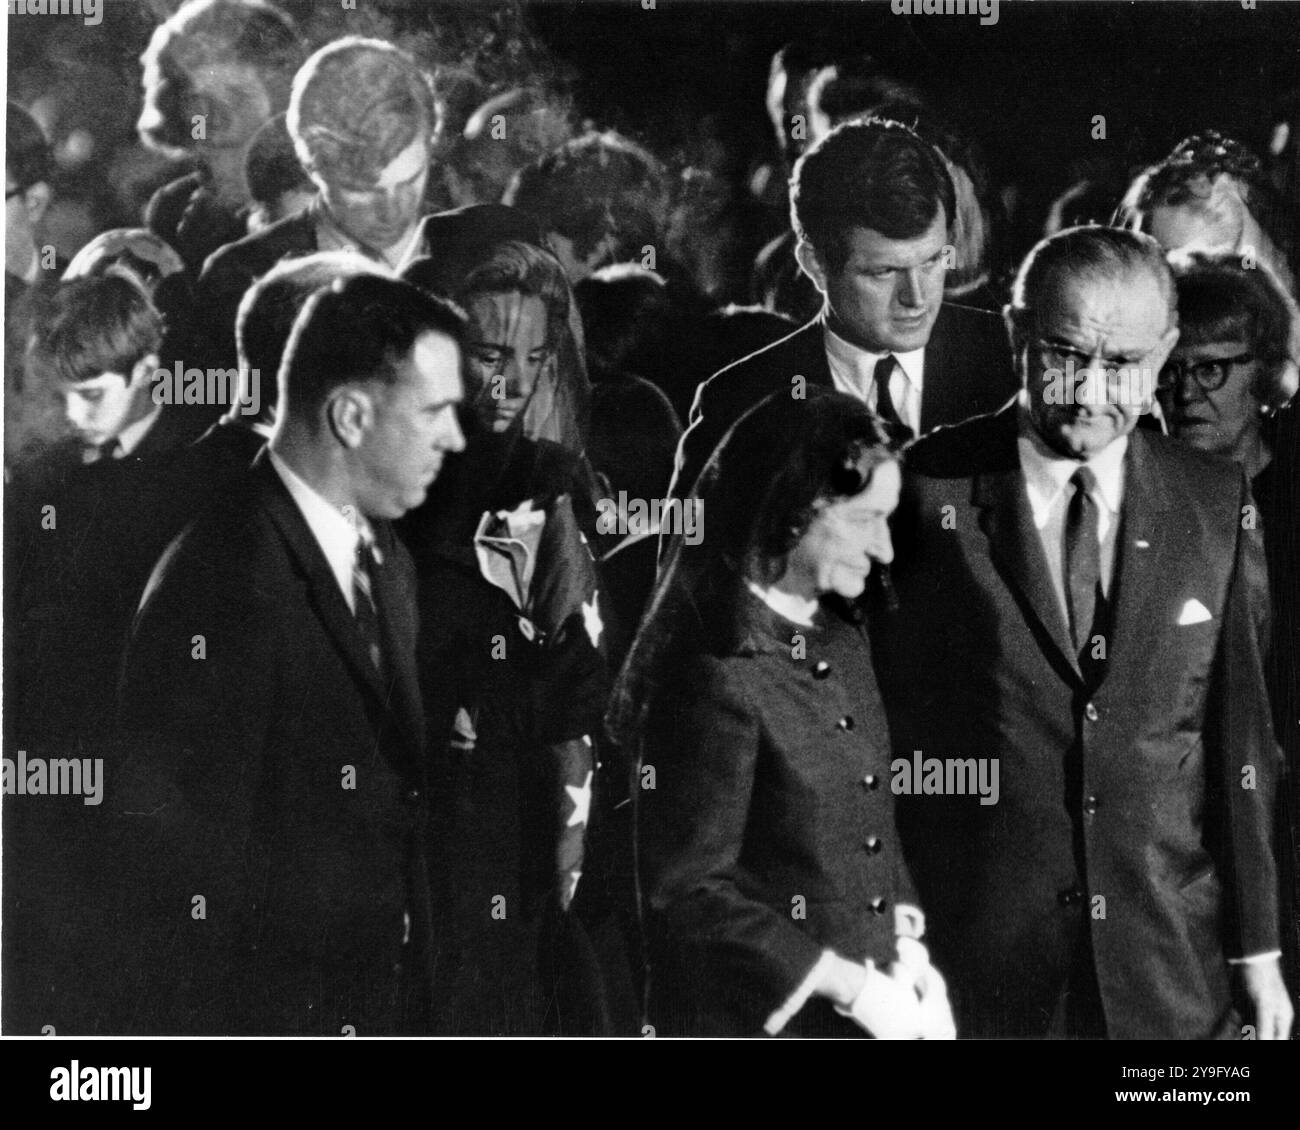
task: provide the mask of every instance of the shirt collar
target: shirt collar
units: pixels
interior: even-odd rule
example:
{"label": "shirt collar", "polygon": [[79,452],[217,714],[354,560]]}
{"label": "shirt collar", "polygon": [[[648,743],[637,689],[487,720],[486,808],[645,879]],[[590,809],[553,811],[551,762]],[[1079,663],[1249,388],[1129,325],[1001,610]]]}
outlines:
{"label": "shirt collar", "polygon": [[1083,461],[1066,458],[1050,449],[1033,427],[1022,395],[1018,410],[1020,463],[1034,511],[1051,506],[1066,487],[1075,471],[1086,464],[1093,473],[1098,484],[1094,493],[1112,514],[1118,514],[1122,500],[1124,459],[1129,441],[1128,435],[1118,438],[1091,459]]}
{"label": "shirt collar", "polygon": [[163,406],[159,403],[148,415],[122,429],[117,438],[120,449],[120,458],[131,455],[140,444],[161,414]]}
{"label": "shirt collar", "polygon": [[[321,251],[349,251],[397,271],[402,270],[414,256],[421,225],[418,220],[405,238],[392,248],[374,249],[367,247],[351,237],[336,223],[319,195],[310,207],[315,223],[317,249]],[[394,258],[390,261],[388,253],[393,253]]]}
{"label": "shirt collar", "polygon": [[[869,388],[874,380],[875,366],[884,357],[890,355],[889,351],[871,352],[848,341],[836,333],[824,318],[823,325],[826,352],[832,363],[853,374],[855,383],[864,391]],[[917,389],[921,389],[925,348],[904,352],[892,352],[899,368],[908,382]]]}
{"label": "shirt collar", "polygon": [[281,478],[323,552],[349,604],[352,600],[353,574],[358,544],[364,540],[373,546],[373,534],[363,520],[353,521],[329,502],[295,472],[276,451],[268,449],[268,456],[272,465]]}

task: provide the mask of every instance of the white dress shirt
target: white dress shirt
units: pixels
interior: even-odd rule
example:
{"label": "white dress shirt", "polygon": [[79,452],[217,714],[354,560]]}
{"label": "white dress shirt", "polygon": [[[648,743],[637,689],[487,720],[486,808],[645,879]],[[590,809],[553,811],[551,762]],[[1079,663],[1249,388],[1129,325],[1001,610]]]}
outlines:
{"label": "white dress shirt", "polygon": [[1086,465],[1095,477],[1096,485],[1090,496],[1098,508],[1098,529],[1100,549],[1100,578],[1103,594],[1110,594],[1124,485],[1124,458],[1129,441],[1127,436],[1120,437],[1087,462],[1066,458],[1051,450],[1034,429],[1028,418],[1027,409],[1022,404],[1018,442],[1021,466],[1035,526],[1041,537],[1054,589],[1062,615],[1068,626],[1068,609],[1064,578],[1066,519],[1070,500],[1075,492],[1069,480],[1079,468]]}
{"label": "white dress shirt", "polygon": [[[354,571],[358,544],[364,538],[370,542],[369,531],[343,514],[293,471],[275,451],[267,450],[271,463],[285,485],[325,556],[349,608],[355,613],[354,596]],[[379,552],[372,549],[377,559]]]}
{"label": "white dress shirt", "polygon": [[[825,348],[834,387],[864,402],[874,413],[877,409],[877,389],[875,383],[875,367],[889,352],[872,353],[846,340],[824,324]],[[900,419],[917,435],[921,435],[921,408],[924,367],[924,347],[913,351],[892,353],[896,360],[889,379],[889,393]]]}

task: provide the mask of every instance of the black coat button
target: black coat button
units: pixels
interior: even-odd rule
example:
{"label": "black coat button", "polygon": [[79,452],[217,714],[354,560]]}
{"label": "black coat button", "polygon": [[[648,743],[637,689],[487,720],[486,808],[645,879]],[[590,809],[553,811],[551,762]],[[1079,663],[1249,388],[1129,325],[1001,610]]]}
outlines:
{"label": "black coat button", "polygon": [[885,914],[888,906],[887,900],[881,897],[878,897],[871,900],[869,904],[870,908],[875,915],[880,916]]}
{"label": "black coat button", "polygon": [[865,788],[870,791],[874,791],[878,789],[879,785],[879,778],[874,774],[868,774],[863,779],[862,783]]}
{"label": "black coat button", "polygon": [[837,727],[844,731],[852,731],[855,725],[854,718],[850,715],[845,715],[836,723]]}
{"label": "black coat button", "polygon": [[418,788],[409,788],[405,795],[405,800],[411,803],[418,803],[422,798],[422,794]]}
{"label": "black coat button", "polygon": [[871,854],[877,854],[882,850],[883,844],[879,837],[873,836],[869,836],[865,842],[865,848]]}
{"label": "black coat button", "polygon": [[1083,900],[1084,896],[1083,892],[1077,888],[1072,888],[1058,893],[1058,902],[1063,907],[1068,907],[1080,904]]}
{"label": "black coat button", "polygon": [[830,664],[824,660],[817,662],[814,666],[812,672],[815,679],[823,679],[828,678],[832,670]]}
{"label": "black coat button", "polygon": [[1088,702],[1084,709],[1084,714],[1088,721],[1095,722],[1099,720],[1099,713],[1093,702]]}

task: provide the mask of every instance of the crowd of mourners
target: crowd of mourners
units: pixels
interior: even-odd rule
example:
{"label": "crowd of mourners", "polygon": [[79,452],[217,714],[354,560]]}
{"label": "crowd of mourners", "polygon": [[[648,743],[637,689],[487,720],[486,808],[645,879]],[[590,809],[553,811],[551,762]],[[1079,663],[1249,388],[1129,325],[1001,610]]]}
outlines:
{"label": "crowd of mourners", "polygon": [[[844,44],[791,43],[773,59],[767,99],[788,184],[789,222],[755,257],[750,303],[719,305],[709,243],[673,236],[693,198],[646,148],[614,131],[586,130],[513,165],[504,132],[533,112],[526,90],[488,97],[448,148],[439,79],[392,41],[348,35],[310,52],[292,21],[266,0],[190,0],[158,27],[144,55],[140,137],[187,170],[153,194],[136,225],[102,232],[64,262],[43,233],[55,182],[52,148],[32,114],[10,100],[6,139],[3,1022],[6,1033],[358,1035],[854,1035],[881,1038],[1288,1038],[1299,984],[1300,536],[1295,396],[1300,375],[1295,139],[1263,158],[1237,139],[1199,128],[1106,202],[1081,183],[1057,200],[1030,252],[1007,272],[1003,206],[976,143],[941,115],[934,97]],[[460,206],[429,208],[433,174]]]}

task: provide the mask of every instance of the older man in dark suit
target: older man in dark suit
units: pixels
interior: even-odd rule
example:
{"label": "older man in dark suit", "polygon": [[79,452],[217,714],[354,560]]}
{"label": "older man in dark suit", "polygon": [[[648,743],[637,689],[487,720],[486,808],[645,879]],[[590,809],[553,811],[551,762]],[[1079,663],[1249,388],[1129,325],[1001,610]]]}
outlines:
{"label": "older man in dark suit", "polygon": [[825,299],[822,314],[797,332],[715,374],[699,388],[678,453],[671,494],[686,496],[721,439],[742,414],[772,392],[783,390],[797,396],[810,384],[832,387],[861,399],[886,421],[915,435],[996,408],[1015,390],[1003,330],[994,314],[943,302],[945,272],[956,264],[951,228],[956,206],[953,184],[938,152],[911,130],[897,122],[871,119],[839,126],[799,160],[792,183],[792,221],[798,237],[797,259]]}
{"label": "older man in dark suit", "polygon": [[926,436],[911,448],[897,532],[896,581],[903,609],[886,654],[891,725],[902,764],[998,761],[1001,796],[991,805],[960,794],[959,777],[895,772],[911,861],[930,919],[935,960],[947,960],[962,1034],[1017,1037],[1242,1038],[1244,1020],[1259,1038],[1286,1038],[1293,1016],[1279,969],[1279,928],[1270,816],[1281,759],[1272,737],[1261,655],[1268,592],[1259,537],[1248,520],[1251,495],[1240,469],[1135,427],[1178,334],[1171,277],[1154,240],[1109,229],[1075,227],[1038,244],[1022,266],[1007,314],[1024,391],[1002,410]]}
{"label": "older man in dark suit", "polygon": [[327,286],[304,306],[288,348],[277,431],[242,489],[212,506],[170,546],[149,583],[127,652],[122,685],[125,765],[116,799],[139,899],[123,898],[118,907],[126,938],[139,920],[144,942],[118,972],[112,1028],[127,1031],[286,1034],[390,1033],[419,1028],[427,1000],[430,912],[424,842],[426,831],[424,720],[415,668],[416,605],[411,561],[386,524],[420,503],[447,455],[464,447],[454,410],[461,397],[460,313],[396,280],[363,275]]}

